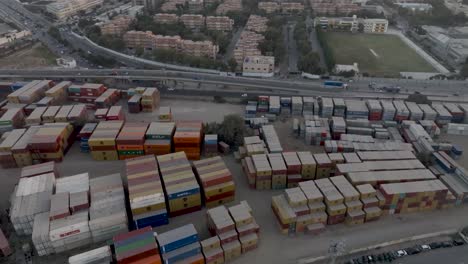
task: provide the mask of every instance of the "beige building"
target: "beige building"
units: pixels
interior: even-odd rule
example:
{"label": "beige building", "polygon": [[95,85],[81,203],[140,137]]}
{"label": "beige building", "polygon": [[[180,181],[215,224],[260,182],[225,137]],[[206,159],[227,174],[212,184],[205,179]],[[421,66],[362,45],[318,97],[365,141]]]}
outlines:
{"label": "beige building", "polygon": [[334,1],[312,0],[310,0],[310,5],[316,15],[332,15],[343,14],[352,15],[352,14],[361,10],[360,6],[356,4],[353,4],[352,1],[340,1],[342,0]]}
{"label": "beige building", "polygon": [[154,16],[154,21],[157,23],[164,24],[168,24],[177,23],[179,18],[178,17],[176,14],[166,13],[159,13]]}
{"label": "beige building", "polygon": [[217,15],[223,15],[230,11],[242,11],[242,0],[226,0],[223,2],[217,7],[216,12]]}
{"label": "beige building", "polygon": [[155,10],[163,0],[132,0],[133,7],[134,6],[145,6],[143,7],[149,10]]}
{"label": "beige building", "polygon": [[360,22],[363,24],[365,33],[383,33],[387,32],[389,22],[385,19],[364,19]]}
{"label": "beige building", "polygon": [[221,31],[231,31],[233,27],[234,23],[234,20],[226,16],[207,16],[206,19],[206,25],[208,30]]}
{"label": "beige building", "polygon": [[130,49],[143,48],[146,50],[165,49],[169,49],[185,54],[193,56],[203,56],[215,59],[219,50],[219,46],[215,45],[210,41],[200,41],[184,40],[179,36],[171,36],[155,35],[151,32],[134,31],[130,31],[123,35],[125,44],[126,42],[126,47]]}
{"label": "beige building", "polygon": [[280,5],[276,2],[259,2],[258,4],[258,8],[261,10],[265,11],[268,14],[275,13],[273,12],[279,11],[280,7]]}
{"label": "beige building", "polygon": [[127,31],[130,24],[132,20],[132,18],[128,16],[117,16],[117,17],[108,22],[104,23],[100,25],[99,26],[103,35],[114,35],[118,36],[123,34]]}
{"label": "beige building", "polygon": [[19,41],[26,40],[31,40],[32,35],[30,31],[22,31],[18,32],[15,30],[5,34],[1,37],[0,38],[0,50],[5,49],[10,47]]}
{"label": "beige building", "polygon": [[314,20],[314,27],[319,26],[321,29],[331,31],[349,31],[354,32],[358,31],[358,28],[359,22],[356,16],[352,16],[354,17],[316,17]]}
{"label": "beige building", "polygon": [[204,7],[204,1],[202,0],[187,0],[190,12],[194,12],[194,13],[202,11]]}
{"label": "beige building", "polygon": [[259,33],[264,32],[267,30],[267,25],[268,19],[265,17],[260,16],[256,15],[250,15],[250,16],[245,26],[245,30],[257,32]]}
{"label": "beige building", "polygon": [[261,52],[258,48],[259,43],[264,40],[264,36],[255,32],[244,30],[241,34],[238,41],[235,46],[233,57],[239,65],[242,65],[243,61],[246,56],[260,56]]}
{"label": "beige building", "polygon": [[76,14],[80,11],[90,11],[91,9],[103,4],[103,0],[60,0],[46,5],[46,11],[51,14],[55,17],[60,20],[67,18]]}
{"label": "beige building", "polygon": [[242,75],[252,77],[272,77],[274,74],[274,65],[275,59],[271,56],[246,56],[243,61],[242,68],[243,70]]}
{"label": "beige building", "polygon": [[164,2],[161,6],[161,10],[164,12],[175,11],[179,10],[177,8],[178,5],[184,6],[186,2],[186,0],[170,0],[166,2]]}
{"label": "beige building", "polygon": [[297,2],[281,2],[280,5],[282,13],[290,13],[301,12],[304,10],[304,6],[303,3]]}
{"label": "beige building", "polygon": [[180,16],[180,20],[187,28],[194,29],[201,29],[205,24],[205,17],[201,15],[183,14],[185,15]]}

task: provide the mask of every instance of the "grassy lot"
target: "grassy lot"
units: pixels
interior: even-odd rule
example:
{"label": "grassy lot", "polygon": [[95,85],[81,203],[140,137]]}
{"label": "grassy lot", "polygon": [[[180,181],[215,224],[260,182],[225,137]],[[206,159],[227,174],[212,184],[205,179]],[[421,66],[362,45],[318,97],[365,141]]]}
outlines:
{"label": "grassy lot", "polygon": [[361,73],[367,72],[371,75],[382,76],[398,76],[400,72],[432,72],[436,70],[429,64],[412,49],[408,46],[397,36],[391,35],[369,34],[357,34],[338,32],[327,32],[325,36],[328,43],[333,52],[334,57],[337,64],[350,64],[358,62]]}
{"label": "grassy lot", "polygon": [[50,52],[48,48],[39,43],[37,43],[32,46],[18,51],[6,57],[0,59],[0,68],[7,69],[37,68],[41,67],[52,66],[56,66],[56,56]]}

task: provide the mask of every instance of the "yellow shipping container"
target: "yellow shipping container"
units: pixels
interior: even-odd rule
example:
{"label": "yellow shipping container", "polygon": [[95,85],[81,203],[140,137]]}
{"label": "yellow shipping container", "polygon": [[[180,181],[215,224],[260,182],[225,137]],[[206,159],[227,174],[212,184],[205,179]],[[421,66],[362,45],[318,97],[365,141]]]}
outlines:
{"label": "yellow shipping container", "polygon": [[208,197],[214,196],[219,194],[228,192],[235,191],[235,185],[233,181],[228,182],[224,183],[218,185],[212,186],[205,188],[204,189],[205,196]]}
{"label": "yellow shipping container", "polygon": [[235,200],[235,196],[229,196],[231,197],[226,197],[222,199],[209,202],[208,201],[205,205],[205,207],[209,208],[213,208],[221,205],[224,204],[232,202]]}
{"label": "yellow shipping container", "polygon": [[338,205],[328,206],[326,212],[331,216],[341,215],[345,214],[347,209],[345,205],[343,204],[336,204]]}
{"label": "yellow shipping container", "polygon": [[165,203],[160,203],[162,204],[154,204],[150,205],[140,208],[132,208],[131,210],[134,216],[135,215],[144,214],[150,212],[156,211],[164,209],[166,209],[166,207]]}
{"label": "yellow shipping container", "polygon": [[117,151],[91,151],[92,158],[95,160],[101,161],[108,160],[118,160],[118,155]]}

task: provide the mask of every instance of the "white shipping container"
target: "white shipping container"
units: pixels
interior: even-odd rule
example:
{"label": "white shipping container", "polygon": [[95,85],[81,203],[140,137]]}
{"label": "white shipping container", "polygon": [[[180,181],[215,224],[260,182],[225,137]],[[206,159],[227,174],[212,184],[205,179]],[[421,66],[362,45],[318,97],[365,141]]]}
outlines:
{"label": "white shipping container", "polygon": [[50,222],[49,221],[49,212],[45,212],[36,215],[34,220],[32,236],[32,240],[34,247],[35,245],[36,250],[40,256],[47,255],[55,253],[49,237],[49,230],[50,232],[49,226]]}
{"label": "white shipping container", "polygon": [[56,186],[56,193],[66,192],[73,193],[85,191],[89,191],[89,174],[87,173],[81,173],[83,174],[72,175],[74,176],[69,176],[57,179]]}
{"label": "white shipping container", "polygon": [[68,262],[70,264],[92,264],[111,263],[112,261],[112,254],[109,246],[104,246],[99,248],[85,252],[69,257]]}

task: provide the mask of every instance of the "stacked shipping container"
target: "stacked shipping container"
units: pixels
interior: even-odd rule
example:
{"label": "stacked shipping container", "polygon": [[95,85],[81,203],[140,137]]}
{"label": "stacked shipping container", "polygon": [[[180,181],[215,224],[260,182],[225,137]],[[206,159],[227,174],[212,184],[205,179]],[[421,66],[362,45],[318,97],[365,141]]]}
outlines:
{"label": "stacked shipping container", "polygon": [[104,122],[100,122],[89,139],[88,142],[91,152],[93,159],[98,160],[118,160],[118,156],[116,143],[116,139],[123,125],[123,121],[106,121]]}
{"label": "stacked shipping container", "polygon": [[174,134],[175,128],[175,123],[170,122],[166,123],[160,122],[151,122],[148,129],[146,132],[145,137],[146,139],[144,145],[145,154],[149,154],[162,155],[171,153],[172,147],[172,138]]}
{"label": "stacked shipping container", "polygon": [[126,159],[144,155],[145,154],[144,149],[145,135],[148,127],[148,123],[132,123],[127,122],[123,126],[119,134],[116,139],[118,154],[120,160],[124,160]]}
{"label": "stacked shipping container", "polygon": [[174,143],[174,152],[184,151],[186,154],[189,160],[200,160],[201,142],[203,134],[202,129],[202,122],[198,121],[178,121],[176,124],[176,131],[173,137]]}

